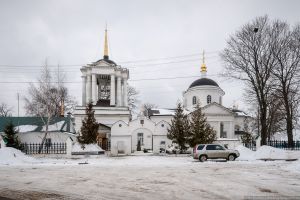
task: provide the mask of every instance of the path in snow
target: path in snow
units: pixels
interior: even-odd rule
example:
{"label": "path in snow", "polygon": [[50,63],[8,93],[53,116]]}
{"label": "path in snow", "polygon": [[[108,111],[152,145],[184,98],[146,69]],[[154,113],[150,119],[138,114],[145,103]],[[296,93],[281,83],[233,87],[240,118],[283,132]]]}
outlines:
{"label": "path in snow", "polygon": [[16,199],[22,199],[19,194],[41,194],[40,198],[35,199],[49,199],[48,194],[53,194],[53,199],[148,199],[242,199],[246,196],[274,196],[278,197],[287,196],[299,196],[300,192],[300,173],[288,170],[288,166],[292,165],[291,162],[279,161],[268,162],[260,161],[244,162],[246,161],[224,162],[216,162],[214,161],[203,163],[196,161],[189,157],[168,157],[146,156],[130,156],[132,157],[112,158],[100,157],[97,161],[90,159],[88,165],[75,165],[73,160],[72,164],[60,165],[37,165],[15,166],[0,166],[0,196]]}

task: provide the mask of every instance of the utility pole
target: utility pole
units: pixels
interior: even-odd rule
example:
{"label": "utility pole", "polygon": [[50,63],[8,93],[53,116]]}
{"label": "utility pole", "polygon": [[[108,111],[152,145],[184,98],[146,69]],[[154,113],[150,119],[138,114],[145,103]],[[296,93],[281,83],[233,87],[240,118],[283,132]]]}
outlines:
{"label": "utility pole", "polygon": [[17,93],[18,106],[18,118],[19,116],[19,93]]}

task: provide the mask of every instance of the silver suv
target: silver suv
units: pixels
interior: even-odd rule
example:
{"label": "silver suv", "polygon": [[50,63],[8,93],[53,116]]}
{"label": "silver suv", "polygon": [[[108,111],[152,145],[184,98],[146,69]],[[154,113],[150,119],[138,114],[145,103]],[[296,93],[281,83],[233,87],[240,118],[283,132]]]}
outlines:
{"label": "silver suv", "polygon": [[236,158],[240,156],[239,152],[236,150],[230,150],[218,144],[199,144],[195,146],[193,150],[193,157],[194,159],[198,159],[202,162],[206,161],[208,159],[215,159],[222,158],[226,159],[230,161],[234,161]]}

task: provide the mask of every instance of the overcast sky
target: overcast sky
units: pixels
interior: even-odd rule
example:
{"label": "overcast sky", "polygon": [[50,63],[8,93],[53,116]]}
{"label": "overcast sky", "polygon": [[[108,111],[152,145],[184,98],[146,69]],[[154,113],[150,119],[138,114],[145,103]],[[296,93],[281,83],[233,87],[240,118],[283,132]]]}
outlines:
{"label": "overcast sky", "polygon": [[[122,66],[130,69],[130,79],[129,84],[137,88],[140,92],[140,98],[142,102],[154,103],[160,107],[169,108],[175,107],[177,100],[182,97],[182,92],[188,88],[190,84],[200,76],[201,52],[206,51],[206,62],[208,69],[208,77],[215,80],[225,92],[224,105],[230,107],[235,103],[242,109],[247,109],[243,101],[243,85],[239,82],[225,79],[217,75],[224,69],[218,55],[226,45],[227,38],[246,23],[258,16],[269,15],[271,19],[281,19],[293,24],[300,21],[300,1],[284,0],[214,0],[183,0],[179,1],[171,0],[143,0],[122,0],[116,1],[86,0],[26,1],[0,0],[0,101],[5,103],[12,107],[16,116],[17,112],[17,93],[20,93],[20,115],[25,115],[23,99],[27,92],[28,84],[23,82],[33,82],[37,80],[42,65],[47,58],[48,65],[59,66],[66,75],[67,86],[74,97],[81,103],[81,79],[80,66],[96,61],[103,57],[103,49],[105,24],[108,23],[110,58]],[[191,76],[186,78],[151,80],[146,79],[176,77],[184,77]],[[57,67],[50,68],[56,71]]]}

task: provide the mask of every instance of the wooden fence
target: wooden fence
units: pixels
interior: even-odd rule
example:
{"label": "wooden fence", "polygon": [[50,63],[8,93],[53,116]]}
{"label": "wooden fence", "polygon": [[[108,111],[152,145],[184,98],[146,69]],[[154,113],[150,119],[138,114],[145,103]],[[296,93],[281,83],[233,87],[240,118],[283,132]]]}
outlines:
{"label": "wooden fence", "polygon": [[42,145],[41,143],[23,143],[21,144],[22,150],[23,152],[27,154],[66,154],[66,143],[46,143]]}

